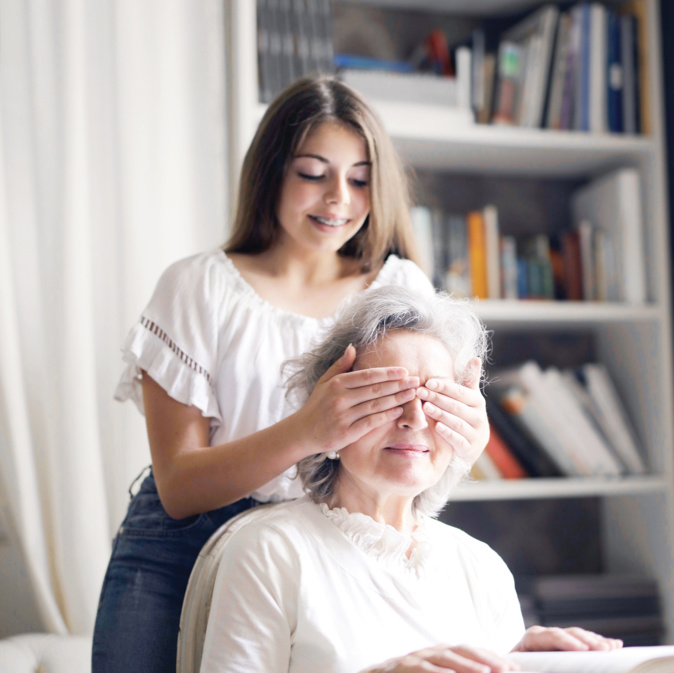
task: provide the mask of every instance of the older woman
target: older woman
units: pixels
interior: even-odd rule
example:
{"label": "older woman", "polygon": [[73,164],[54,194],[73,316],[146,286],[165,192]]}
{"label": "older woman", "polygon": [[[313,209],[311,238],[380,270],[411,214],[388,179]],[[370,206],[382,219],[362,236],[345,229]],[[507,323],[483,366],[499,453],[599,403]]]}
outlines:
{"label": "older woman", "polygon": [[[202,660],[201,673],[250,672],[306,673],[404,671],[500,672],[517,668],[502,657],[513,649],[610,649],[620,644],[582,630],[524,629],[512,575],[498,555],[483,543],[433,519],[469,467],[446,440],[453,417],[433,404],[436,395],[463,381],[471,367],[480,366],[487,342],[484,329],[467,304],[442,295],[422,297],[400,288],[388,287],[363,293],[346,308],[320,346],[297,362],[290,389],[305,399],[316,387],[342,385],[352,389],[355,399],[370,384],[368,372],[383,367],[404,367],[415,380],[416,396],[399,407],[396,419],[374,428],[340,451],[318,454],[299,462],[298,473],[307,495],[295,502],[276,505],[232,535],[226,547],[216,581]],[[356,348],[353,371],[328,379],[323,375],[346,350]]]}

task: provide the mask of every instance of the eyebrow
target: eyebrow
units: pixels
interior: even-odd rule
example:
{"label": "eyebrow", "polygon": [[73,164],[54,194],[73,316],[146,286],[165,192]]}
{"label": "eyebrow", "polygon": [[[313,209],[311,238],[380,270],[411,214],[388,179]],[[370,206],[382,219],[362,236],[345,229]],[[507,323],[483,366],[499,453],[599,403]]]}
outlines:
{"label": "eyebrow", "polygon": [[[296,155],[292,158],[296,159],[299,158],[312,158],[320,161],[326,164],[331,163],[328,159],[320,155],[309,153],[304,154]],[[366,166],[371,166],[373,162],[366,160],[355,163],[351,167]]]}

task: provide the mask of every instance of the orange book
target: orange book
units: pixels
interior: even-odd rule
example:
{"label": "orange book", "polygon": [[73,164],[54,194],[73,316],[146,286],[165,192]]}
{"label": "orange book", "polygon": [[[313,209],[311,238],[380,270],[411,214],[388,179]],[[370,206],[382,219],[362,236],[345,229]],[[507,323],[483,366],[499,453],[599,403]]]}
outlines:
{"label": "orange book", "polygon": [[472,291],[473,296],[479,299],[488,299],[487,261],[485,227],[483,213],[478,211],[474,211],[467,214],[468,246],[468,253],[470,268],[470,272]]}
{"label": "orange book", "polygon": [[490,437],[485,449],[486,452],[505,479],[516,479],[525,478],[529,476],[520,462],[509,449],[500,435],[490,422]]}

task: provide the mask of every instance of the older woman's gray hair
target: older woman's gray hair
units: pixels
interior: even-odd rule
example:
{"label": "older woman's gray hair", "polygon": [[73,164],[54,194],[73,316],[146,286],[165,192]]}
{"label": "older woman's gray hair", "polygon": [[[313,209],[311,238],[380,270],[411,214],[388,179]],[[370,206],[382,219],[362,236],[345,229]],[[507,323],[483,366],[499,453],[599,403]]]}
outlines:
{"label": "older woman's gray hair", "polygon": [[[453,359],[455,380],[460,383],[466,382],[468,363],[474,358],[485,359],[488,343],[487,332],[472,310],[467,300],[455,299],[444,293],[422,295],[398,286],[386,286],[360,293],[341,311],[334,325],[315,349],[287,363],[293,372],[288,381],[288,394],[297,396],[302,403],[307,399],[321,377],[344,353],[349,344],[353,345],[359,355],[371,348],[391,330],[404,330],[425,334],[436,338],[445,345]],[[339,467],[338,461],[327,459],[326,454],[319,453],[298,462],[298,475],[306,492],[317,502],[328,501],[334,491]],[[435,517],[446,503],[453,486],[464,477],[471,467],[455,454],[446,472],[439,482],[416,497],[413,504],[415,510]]]}

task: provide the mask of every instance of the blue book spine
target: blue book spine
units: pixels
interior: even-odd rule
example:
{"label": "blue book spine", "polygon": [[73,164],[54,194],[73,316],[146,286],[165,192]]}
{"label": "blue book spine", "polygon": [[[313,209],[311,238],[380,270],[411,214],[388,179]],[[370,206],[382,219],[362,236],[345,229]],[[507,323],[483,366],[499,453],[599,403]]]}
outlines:
{"label": "blue book spine", "polygon": [[608,71],[607,75],[608,91],[608,111],[609,131],[615,133],[622,133],[624,129],[622,112],[623,108],[624,82],[624,71],[621,56],[621,30],[619,17],[613,10],[608,11]]}
{"label": "blue book spine", "polygon": [[517,293],[519,299],[527,299],[529,296],[529,287],[528,260],[524,257],[518,257],[517,262]]}

